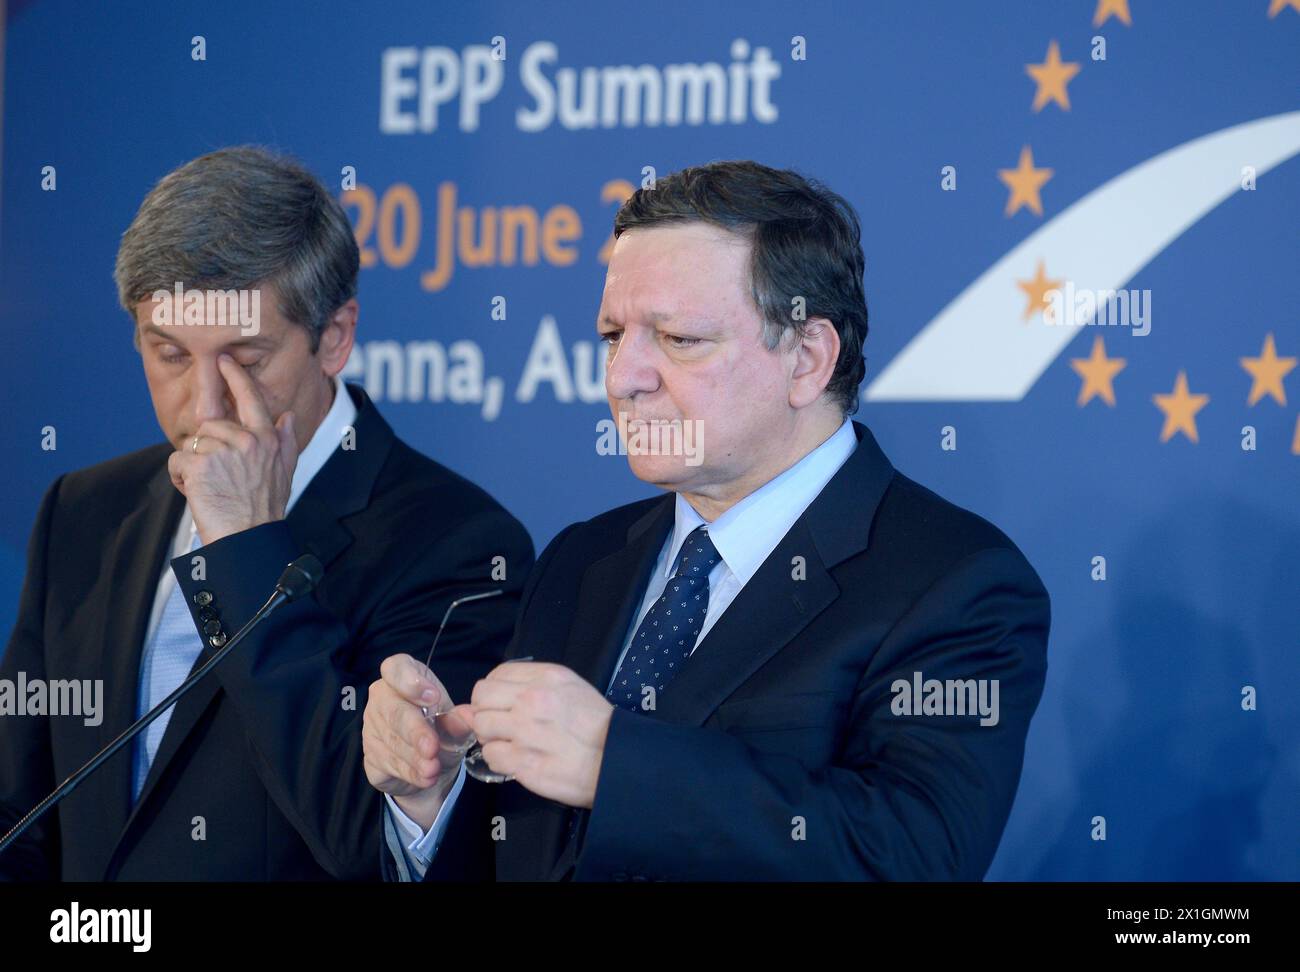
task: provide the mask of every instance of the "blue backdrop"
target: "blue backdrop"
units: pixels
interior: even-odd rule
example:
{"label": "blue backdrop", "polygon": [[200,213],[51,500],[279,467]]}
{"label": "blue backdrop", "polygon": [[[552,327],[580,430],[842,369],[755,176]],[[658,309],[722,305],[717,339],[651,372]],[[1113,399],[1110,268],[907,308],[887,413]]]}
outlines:
{"label": "blue backdrop", "polygon": [[[1010,0],[987,3],[495,3],[78,3],[34,0],[9,4],[3,92],[2,286],[5,484],[0,522],[0,622],[13,625],[27,539],[40,494],[57,475],[160,440],[126,318],[110,279],[118,239],[153,182],[178,164],[220,146],[255,141],[296,154],[341,193],[351,171],[358,188],[343,195],[363,248],[359,345],[350,367],[404,439],[485,486],[528,525],[539,548],[567,523],[650,493],[618,456],[597,455],[597,421],[608,417],[594,332],[612,216],[623,197],[651,175],[722,157],[796,167],[845,194],[862,215],[871,325],[861,418],[902,471],[998,524],[1022,547],[1053,595],[1047,690],[1030,733],[1020,794],[989,879],[1300,879],[1300,518],[1297,226],[1300,222],[1300,4],[1292,0]],[[1133,289],[1132,321],[1072,327],[1052,322],[1049,289]],[[42,449],[44,427],[57,429],[57,449]]]}

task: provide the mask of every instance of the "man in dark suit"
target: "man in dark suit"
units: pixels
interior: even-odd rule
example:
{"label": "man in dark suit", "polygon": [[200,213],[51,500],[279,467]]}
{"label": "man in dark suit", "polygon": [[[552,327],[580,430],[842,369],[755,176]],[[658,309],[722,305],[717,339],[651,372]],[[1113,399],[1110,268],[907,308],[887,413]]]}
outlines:
{"label": "man in dark suit", "polygon": [[[1044,684],[1050,603],[1035,572],[1003,532],[896,472],[866,427],[853,421],[866,327],[859,225],[847,201],[793,173],[737,161],[687,169],[633,195],[620,212],[597,329],[609,344],[606,388],[635,474],[673,494],[625,506],[566,529],[549,544],[528,581],[509,659],[445,717],[448,738],[473,730],[488,769],[514,780],[493,785],[468,776],[454,749],[441,749],[416,703],[440,679],[409,656],[386,660],[365,714],[366,766],[371,783],[387,794],[385,874],[400,879],[720,880],[981,879],[994,855],[1017,789],[1026,734]],[[676,452],[645,447],[654,430],[675,433]]]}
{"label": "man in dark suit", "polygon": [[[59,478],[44,497],[32,536],[18,620],[0,666],[0,678],[41,685],[73,680],[104,685],[105,709],[94,721],[53,712],[0,718],[0,832],[12,823],[219,649],[265,602],[285,565],[307,551],[321,560],[325,576],[312,595],[281,608],[189,693],[0,856],[0,878],[83,880],[205,880],[378,879],[381,803],[363,775],[360,722],[368,687],[384,658],[398,651],[426,651],[449,603],[464,594],[501,588],[504,595],[468,604],[455,613],[438,646],[440,673],[449,691],[464,693],[501,658],[533,551],[521,525],[480,489],[400,441],[361,389],[338,380],[354,341],[358,250],[342,208],[304,168],[258,149],[241,148],[205,155],[170,174],[149,194],[121,245],[116,273],[122,302],[132,316],[157,419],[169,441]],[[188,318],[190,293],[237,294],[217,316],[201,298]]]}

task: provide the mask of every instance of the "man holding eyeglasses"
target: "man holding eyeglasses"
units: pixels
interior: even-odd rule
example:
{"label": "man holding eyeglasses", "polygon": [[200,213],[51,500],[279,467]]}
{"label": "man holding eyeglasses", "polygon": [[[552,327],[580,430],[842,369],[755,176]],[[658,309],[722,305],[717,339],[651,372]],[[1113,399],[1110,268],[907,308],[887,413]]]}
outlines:
{"label": "man holding eyeglasses", "polygon": [[[1003,532],[896,472],[867,428],[854,421],[867,325],[858,219],[843,198],[794,174],[747,162],[723,162],[684,170],[634,194],[620,210],[597,327],[608,346],[606,387],[612,412],[632,434],[692,429],[703,450],[627,450],[633,473],[670,492],[570,526],[553,540],[529,577],[508,658],[533,658],[499,665],[461,699],[409,655],[389,658],[370,694],[364,730],[367,775],[388,799],[386,868],[389,878],[539,880],[980,880],[994,855],[1017,788],[1027,730],[1044,685],[1050,602],[1037,574]],[[448,718],[476,736],[489,769],[512,780],[495,786],[468,777],[455,751],[442,750],[422,704],[443,712],[456,701]],[[932,704],[934,685],[957,685],[971,704],[953,712]]]}

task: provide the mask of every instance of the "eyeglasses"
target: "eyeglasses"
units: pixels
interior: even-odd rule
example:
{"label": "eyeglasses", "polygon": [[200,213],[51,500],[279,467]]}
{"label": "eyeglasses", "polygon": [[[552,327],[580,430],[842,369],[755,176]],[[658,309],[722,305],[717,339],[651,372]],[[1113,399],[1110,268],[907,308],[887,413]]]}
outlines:
{"label": "eyeglasses", "polygon": [[[426,719],[433,725],[441,749],[463,757],[467,773],[480,781],[488,783],[498,783],[512,780],[513,776],[492,771],[482,755],[482,745],[460,717],[452,715],[454,707],[448,699],[432,713],[427,707],[421,707]],[[453,611],[461,604],[500,595],[503,591],[499,589],[456,598],[448,607],[435,637],[425,664],[432,671],[432,662],[438,641]],[[511,662],[532,661],[532,656],[506,660]]]}

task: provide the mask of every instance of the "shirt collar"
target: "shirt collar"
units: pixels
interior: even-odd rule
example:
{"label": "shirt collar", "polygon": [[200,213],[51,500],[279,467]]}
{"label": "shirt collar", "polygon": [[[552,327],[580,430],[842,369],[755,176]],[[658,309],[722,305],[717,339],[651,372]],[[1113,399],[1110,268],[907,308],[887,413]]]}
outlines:
{"label": "shirt collar", "polygon": [[[727,567],[743,585],[748,582],[771,552],[857,447],[857,438],[850,419],[845,418],[839,428],[820,445],[790,467],[741,500],[708,525],[708,533]],[[679,492],[675,500],[675,525],[668,556],[663,567],[665,576],[671,576],[682,545],[693,530],[707,522]]]}
{"label": "shirt collar", "polygon": [[333,377],[334,389],[333,403],[307,445],[299,456],[292,479],[290,495],[286,507],[286,516],[309,484],[339,446],[346,429],[354,424],[357,414],[357,409],[341,378],[337,375]]}

